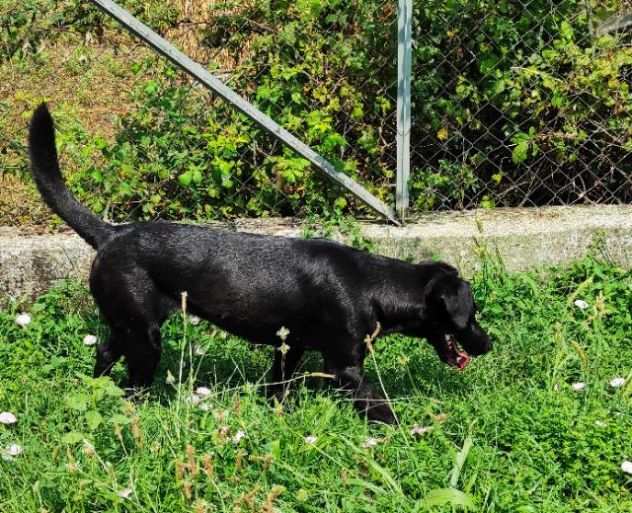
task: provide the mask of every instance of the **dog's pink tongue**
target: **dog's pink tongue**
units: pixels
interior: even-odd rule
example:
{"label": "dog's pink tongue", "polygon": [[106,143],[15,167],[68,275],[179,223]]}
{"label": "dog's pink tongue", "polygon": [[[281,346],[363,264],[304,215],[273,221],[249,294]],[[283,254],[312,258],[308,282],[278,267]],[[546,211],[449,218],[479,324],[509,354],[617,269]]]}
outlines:
{"label": "dog's pink tongue", "polygon": [[457,367],[459,370],[463,370],[470,362],[471,358],[467,353],[463,352],[458,352],[457,355]]}

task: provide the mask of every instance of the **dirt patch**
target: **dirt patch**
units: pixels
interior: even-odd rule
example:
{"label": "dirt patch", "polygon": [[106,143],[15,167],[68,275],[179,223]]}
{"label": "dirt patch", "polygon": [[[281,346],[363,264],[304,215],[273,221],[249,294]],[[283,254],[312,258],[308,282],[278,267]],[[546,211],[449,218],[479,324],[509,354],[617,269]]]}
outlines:
{"label": "dirt patch", "polygon": [[25,183],[11,175],[0,175],[0,219],[3,225],[16,226],[23,226],[28,233],[35,234],[47,233],[53,226],[52,213],[42,202],[37,192],[33,186]]}

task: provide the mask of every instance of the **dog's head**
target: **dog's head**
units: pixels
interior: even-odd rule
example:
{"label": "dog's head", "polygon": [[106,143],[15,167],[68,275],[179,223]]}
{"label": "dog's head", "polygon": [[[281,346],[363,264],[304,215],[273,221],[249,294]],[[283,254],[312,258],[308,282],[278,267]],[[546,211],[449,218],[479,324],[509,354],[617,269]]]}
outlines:
{"label": "dog's head", "polygon": [[449,365],[461,369],[465,368],[470,361],[471,357],[487,353],[491,348],[491,342],[489,337],[476,320],[476,307],[469,283],[458,276],[457,271],[439,273],[428,285],[426,300],[427,306],[425,328],[425,336],[435,349],[440,359]]}

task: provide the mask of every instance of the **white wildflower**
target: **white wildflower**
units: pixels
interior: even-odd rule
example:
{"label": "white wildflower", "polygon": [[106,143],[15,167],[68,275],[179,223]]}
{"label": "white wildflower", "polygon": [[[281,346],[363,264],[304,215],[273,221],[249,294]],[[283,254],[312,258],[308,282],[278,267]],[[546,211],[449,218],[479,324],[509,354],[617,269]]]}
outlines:
{"label": "white wildflower", "polygon": [[428,427],[416,425],[411,428],[410,433],[411,435],[416,436],[421,436],[426,433],[432,430],[432,427]]}
{"label": "white wildflower", "polygon": [[283,343],[279,346],[278,350],[283,354],[281,355],[286,355],[290,349],[290,346],[283,341]]}
{"label": "white wildflower", "polygon": [[309,445],[315,445],[315,444],[317,441],[317,437],[312,435],[309,435],[304,438],[305,443],[306,443]]}
{"label": "white wildflower", "polygon": [[587,309],[589,306],[589,305],[586,301],[579,299],[578,299],[574,301],[574,305],[580,309],[583,310]]}
{"label": "white wildflower", "polygon": [[376,438],[372,437],[367,437],[365,441],[363,442],[362,447],[365,448],[372,448],[376,447],[379,442],[381,441]]}
{"label": "white wildflower", "polygon": [[12,413],[8,412],[4,412],[0,413],[0,424],[10,425],[14,424],[18,421],[17,420],[16,416]]}
{"label": "white wildflower", "polygon": [[187,402],[188,402],[194,406],[198,405],[201,401],[202,399],[199,395],[195,394],[192,394],[191,396],[187,398]]}
{"label": "white wildflower", "polygon": [[284,343],[288,336],[289,336],[290,332],[285,326],[282,326],[276,333],[276,334]]}
{"label": "white wildflower", "polygon": [[188,319],[190,324],[194,326],[198,325],[199,324],[201,320],[200,317],[193,315],[189,315]]}
{"label": "white wildflower", "polygon": [[199,409],[206,412],[206,411],[210,411],[212,408],[211,404],[208,402],[203,402],[199,404]]}
{"label": "white wildflower", "polygon": [[20,314],[16,316],[15,321],[20,326],[24,327],[29,324],[32,320],[31,316],[27,313],[20,313]]}
{"label": "white wildflower", "polygon": [[609,383],[612,388],[618,388],[622,387],[625,383],[625,378],[619,377],[617,377],[612,379]]}
{"label": "white wildflower", "polygon": [[122,498],[127,499],[132,495],[132,489],[130,488],[125,488],[116,493],[118,494],[117,495]]}
{"label": "white wildflower", "polygon": [[211,394],[211,390],[209,388],[201,386],[201,387],[196,388],[195,393],[197,395],[203,398],[208,396]]}
{"label": "white wildflower", "polygon": [[19,455],[23,452],[23,448],[19,445],[14,443],[14,444],[9,445],[6,451],[7,454],[14,457]]}
{"label": "white wildflower", "polygon": [[205,347],[196,344],[194,347],[194,354],[197,356],[203,356],[207,353],[207,349]]}
{"label": "white wildflower", "polygon": [[83,339],[83,344],[87,346],[92,346],[96,344],[97,342],[97,337],[89,334],[90,335],[86,335]]}
{"label": "white wildflower", "polygon": [[572,390],[579,392],[583,391],[586,388],[586,384],[582,382],[576,382],[578,383],[573,383],[571,386]]}
{"label": "white wildflower", "polygon": [[174,385],[176,382],[175,376],[172,374],[170,370],[167,370],[167,376],[165,380],[165,383],[169,385]]}
{"label": "white wildflower", "polygon": [[632,475],[632,461],[624,461],[621,465],[621,469],[624,473]]}
{"label": "white wildflower", "polygon": [[246,435],[246,433],[244,431],[240,430],[233,436],[232,440],[234,444],[238,444]]}
{"label": "white wildflower", "polygon": [[5,460],[9,459],[14,458],[22,454],[23,450],[22,446],[14,443],[10,445],[3,451],[3,455]]}

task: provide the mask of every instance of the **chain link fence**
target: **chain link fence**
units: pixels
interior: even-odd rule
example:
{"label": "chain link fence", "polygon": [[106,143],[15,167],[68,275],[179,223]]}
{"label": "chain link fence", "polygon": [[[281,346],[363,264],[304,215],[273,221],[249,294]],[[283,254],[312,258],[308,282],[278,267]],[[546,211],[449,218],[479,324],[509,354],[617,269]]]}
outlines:
{"label": "chain link fence", "polygon": [[[397,52],[397,5],[380,2],[279,2],[214,0],[209,3],[177,0],[170,3],[173,13],[167,23],[152,25],[167,39],[274,120],[386,204],[392,204],[395,185],[396,152]],[[310,167],[309,163],[265,130],[238,112],[233,106],[199,88],[181,72],[166,71],[159,83],[142,91],[141,111],[123,119],[123,139],[135,148],[141,168],[151,174],[143,180],[151,185],[142,198],[134,198],[134,205],[108,204],[114,217],[124,216],[131,208],[144,209],[142,217],[170,217],[169,209],[198,217],[230,217],[234,215],[298,215],[352,211],[359,215],[371,214],[369,209],[359,200]],[[165,153],[159,140],[163,133],[176,143]],[[156,165],[171,168],[163,179],[153,179],[159,170]],[[167,191],[169,202],[161,201],[160,191]],[[187,155],[174,164],[173,155]],[[148,18],[144,13],[134,12],[140,19]]]}
{"label": "chain link fence", "polygon": [[628,8],[627,2],[466,0],[442,2],[416,2],[415,7],[412,162],[411,193],[415,209],[463,209],[493,206],[513,207],[597,203],[629,203],[632,199],[632,162],[628,156],[632,147],[632,106],[630,92],[632,73],[632,50],[629,36],[617,29],[616,21]]}
{"label": "chain link fence", "polygon": [[[632,59],[630,3],[624,0],[418,0],[413,3],[412,117],[409,186],[411,212],[502,206],[507,207],[632,202],[632,170],[629,155],[632,148]],[[397,2],[381,0],[209,0],[120,1],[137,16],[382,201],[394,205],[397,162],[398,26]],[[133,91],[134,105],[123,117],[113,143],[96,143],[102,158],[90,169],[72,174],[70,185],[90,207],[113,219],[192,218],[202,219],[276,215],[293,216],[315,213],[352,212],[358,217],[371,213],[360,201],[313,169],[308,162],[238,111],[156,58],[134,62],[141,76],[154,76]],[[81,14],[69,0],[59,19],[75,14],[74,28],[86,26],[86,37],[97,38],[117,25],[89,10]]]}
{"label": "chain link fence", "polygon": [[[623,23],[629,5],[625,1],[552,0],[430,0],[414,4],[410,199],[412,211],[600,203],[626,203],[632,201],[632,177],[629,154],[632,146],[632,105],[629,88],[632,77],[632,48]],[[178,0],[179,19],[163,33],[253,103],[387,203],[393,204],[396,163],[397,45],[397,3],[372,1],[275,2],[214,0],[210,4]],[[228,129],[216,128],[232,141],[211,167],[219,179],[219,189],[206,191],[242,212],[290,215],[301,211],[305,204],[361,209],[354,199],[310,172],[306,162],[262,132],[234,118]]]}

